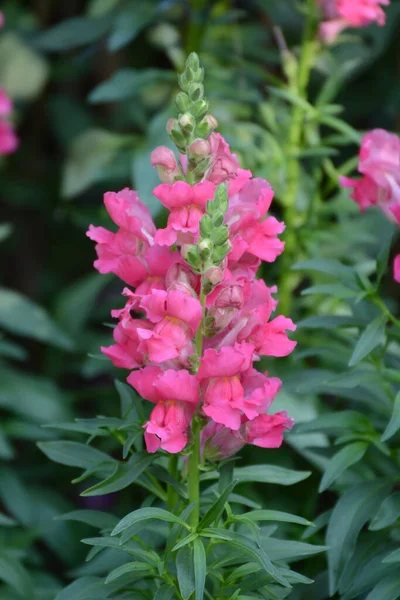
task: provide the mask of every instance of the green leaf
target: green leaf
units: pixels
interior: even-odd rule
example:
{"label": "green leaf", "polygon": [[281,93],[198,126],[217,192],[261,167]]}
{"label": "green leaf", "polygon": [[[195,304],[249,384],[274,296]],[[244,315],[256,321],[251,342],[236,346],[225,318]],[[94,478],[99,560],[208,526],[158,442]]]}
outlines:
{"label": "green leaf", "polygon": [[205,551],[204,546],[201,540],[197,538],[193,543],[194,549],[194,566],[195,588],[195,600],[203,600],[204,594],[207,567],[206,560],[206,555]]}
{"label": "green leaf", "polygon": [[104,585],[104,579],[102,578],[87,576],[89,577],[83,577],[73,582],[57,594],[55,600],[106,600],[109,595],[107,589]]}
{"label": "green leaf", "polygon": [[245,555],[249,557],[254,561],[260,564],[261,567],[276,581],[287,588],[291,588],[291,586],[286,579],[282,576],[280,572],[272,563],[270,559],[263,549],[247,537],[239,533],[230,531],[223,532],[229,540],[229,545],[230,545],[238,549]]}
{"label": "green leaf", "polygon": [[361,141],[361,134],[343,120],[334,117],[328,116],[321,116],[319,120],[323,124],[341,133],[356,144],[356,145],[360,145]]}
{"label": "green leaf", "polygon": [[364,455],[368,448],[369,444],[365,442],[355,442],[344,447],[332,457],[327,465],[318,490],[321,493],[330,487],[331,484],[347,469],[358,462]]}
{"label": "green leaf", "polygon": [[349,366],[353,366],[357,364],[366,357],[378,346],[383,345],[385,338],[385,327],[387,319],[386,315],[380,315],[369,324],[362,334],[355,347],[351,358],[349,362]]}
{"label": "green leaf", "polygon": [[284,512],[273,510],[256,510],[245,513],[246,518],[256,522],[265,521],[272,521],[294,523],[306,526],[312,526],[311,522],[301,517]]}
{"label": "green leaf", "polygon": [[396,600],[399,598],[400,588],[400,574],[398,571],[389,575],[377,583],[377,584],[373,589],[368,595],[365,600]]}
{"label": "green leaf", "polygon": [[109,494],[124,489],[134,482],[154,460],[155,456],[146,452],[135,453],[126,463],[116,463],[114,472],[107,478],[82,492],[80,496],[95,496]]}
{"label": "green leaf", "polygon": [[116,379],[114,383],[120,398],[121,406],[121,417],[125,418],[129,411],[133,408],[135,409],[135,420],[136,420],[142,423],[146,420],[141,401],[135,392],[132,387]]}
{"label": "green leaf", "polygon": [[101,529],[113,529],[118,522],[118,518],[109,513],[95,510],[85,510],[77,510],[66,513],[55,518],[62,520],[68,520],[80,522]]}
{"label": "green leaf", "polygon": [[377,259],[377,282],[378,288],[382,278],[386,271],[390,254],[391,246],[393,238],[393,232],[384,239],[379,252]]}
{"label": "green leaf", "polygon": [[296,424],[295,429],[295,433],[303,434],[317,431],[330,432],[335,432],[343,430],[347,430],[361,432],[371,431],[371,424],[368,417],[360,412],[348,410],[348,411],[333,412],[322,415],[317,418],[307,422]]}
{"label": "green leaf", "polygon": [[236,468],[233,474],[234,478],[238,480],[238,483],[251,482],[255,482],[275,484],[287,486],[295,484],[307,478],[311,475],[311,471],[296,471],[273,465],[252,465],[252,466]]}
{"label": "green leaf", "polygon": [[118,13],[114,21],[111,33],[108,42],[108,47],[112,52],[122,48],[134,39],[142,29],[150,23],[153,17],[159,9],[159,5],[148,0],[136,0],[135,4],[127,7]]}
{"label": "green leaf", "polygon": [[400,562],[400,548],[392,552],[383,559],[383,562],[386,563],[393,563]]}
{"label": "green leaf", "polygon": [[118,102],[134,98],[140,93],[142,89],[160,82],[174,82],[176,77],[175,72],[151,68],[142,70],[126,69],[121,69],[107,80],[96,87],[89,96],[89,102],[93,103]]}
{"label": "green leaf", "polygon": [[270,537],[270,534],[262,534],[262,547],[272,560],[277,561],[284,561],[289,562],[298,560],[303,557],[311,556],[327,551],[327,546],[315,545],[307,543],[274,538]]}
{"label": "green leaf", "polygon": [[193,549],[188,545],[187,545],[177,553],[176,560],[177,575],[179,588],[183,600],[189,600],[189,599],[196,588],[194,566]]}
{"label": "green leaf", "polygon": [[273,95],[283,99],[287,101],[291,104],[299,107],[303,109],[307,113],[314,115],[316,111],[314,107],[305,100],[298,95],[289,91],[285,89],[277,88],[269,86],[269,90]]}
{"label": "green leaf", "polygon": [[33,583],[28,573],[18,560],[4,552],[0,552],[0,580],[11,586],[18,594],[24,598],[34,598],[34,592]]}
{"label": "green leaf", "polygon": [[397,395],[394,403],[392,415],[388,424],[382,436],[381,441],[385,442],[396,434],[400,427],[400,391]]}
{"label": "green leaf", "polygon": [[391,485],[385,481],[378,480],[369,482],[358,484],[345,492],[338,501],[332,513],[327,530],[326,543],[329,548],[328,553],[329,591],[331,597],[337,589],[339,578],[346,563],[350,560],[355,548],[359,532],[364,525],[376,511],[390,490]]}
{"label": "green leaf", "polygon": [[96,18],[77,17],[66,20],[49,29],[34,39],[34,46],[45,51],[61,51],[70,50],[97,41],[110,29],[111,23],[108,16]]}
{"label": "green leaf", "polygon": [[118,567],[112,571],[106,578],[105,583],[108,584],[122,576],[126,574],[133,573],[131,574],[138,573],[153,571],[153,567],[147,563],[140,562],[134,561],[136,562],[127,563]]}
{"label": "green leaf", "polygon": [[9,527],[17,525],[17,522],[13,519],[1,513],[0,514],[0,527]]}
{"label": "green leaf", "polygon": [[347,283],[352,282],[355,288],[358,288],[356,276],[356,271],[351,267],[345,265],[337,260],[321,258],[315,258],[296,263],[292,268],[292,270],[303,271],[314,271],[335,276],[342,281]]}
{"label": "green leaf", "polygon": [[159,587],[154,597],[154,600],[174,600],[172,599],[176,597],[176,592],[175,588],[169,585],[166,584]]}
{"label": "green leaf", "polygon": [[47,442],[40,442],[36,445],[52,460],[60,464],[85,469],[90,469],[100,464],[105,464],[109,467],[114,465],[116,461],[108,455],[90,446],[81,443],[69,441],[51,441]]}
{"label": "green leaf", "polygon": [[312,295],[319,294],[331,296],[341,299],[346,299],[355,297],[359,293],[355,290],[347,287],[340,283],[336,284],[325,284],[313,286],[302,291],[300,295]]}
{"label": "green leaf", "polygon": [[297,323],[297,327],[311,329],[335,329],[341,327],[359,327],[368,325],[368,321],[366,319],[350,315],[316,315],[304,319]]}
{"label": "green leaf", "polygon": [[125,147],[133,144],[133,138],[129,135],[113,133],[99,128],[82,131],[72,142],[69,151],[68,157],[64,167],[61,195],[67,199],[78,195],[103,178],[105,167],[110,164],[120,150]]}
{"label": "green leaf", "polygon": [[51,318],[45,310],[28,298],[14,291],[4,288],[0,288],[0,326],[14,334],[21,335],[51,344],[66,350],[73,350],[73,342],[58,326]]}
{"label": "green leaf", "polygon": [[231,482],[231,483],[218,498],[214,504],[211,507],[205,514],[201,520],[198,526],[198,532],[207,527],[220,518],[224,510],[225,505],[231,493],[239,481],[236,479]]}
{"label": "green leaf", "polygon": [[173,514],[163,509],[151,507],[146,507],[133,511],[124,517],[113,530],[112,535],[117,535],[133,525],[140,522],[140,523],[148,520],[159,520],[173,523],[177,523],[183,526],[190,531],[190,528],[188,524],[180,518]]}
{"label": "green leaf", "polygon": [[370,524],[369,529],[373,531],[380,530],[393,524],[400,516],[400,492],[395,492],[386,498],[383,502],[379,508],[377,513]]}

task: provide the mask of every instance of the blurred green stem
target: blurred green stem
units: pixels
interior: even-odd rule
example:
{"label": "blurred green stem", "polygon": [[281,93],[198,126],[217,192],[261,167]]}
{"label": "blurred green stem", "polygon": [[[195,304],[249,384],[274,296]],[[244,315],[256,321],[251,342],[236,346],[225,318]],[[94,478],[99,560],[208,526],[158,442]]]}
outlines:
{"label": "blurred green stem", "polygon": [[[200,494],[200,482],[199,478],[200,456],[200,444],[201,422],[194,416],[192,423],[192,429],[193,443],[188,463],[188,489],[189,503],[194,503],[194,507],[190,515],[190,525],[196,529],[199,522]],[[202,285],[199,298],[203,311],[203,318],[196,333],[195,342],[196,352],[199,360],[202,354],[204,337],[203,324],[205,313],[205,309],[206,295]]]}
{"label": "blurred green stem", "polygon": [[192,52],[200,52],[203,39],[206,27],[208,7],[208,0],[189,0],[190,8],[190,13],[186,36],[185,50],[187,56]]}
{"label": "blurred green stem", "polygon": [[[168,485],[167,500],[167,505],[169,511],[173,512],[176,506],[178,499],[177,493],[176,492],[172,485]],[[178,476],[178,454],[171,454],[169,459],[169,463],[168,467],[169,473],[175,480]]]}
{"label": "blurred green stem", "polygon": [[[280,310],[282,314],[290,314],[295,279],[290,272],[297,248],[296,223],[296,202],[300,179],[300,159],[296,157],[300,148],[304,129],[304,108],[299,104],[295,104],[293,108],[286,149],[288,157],[287,176],[287,190],[284,200],[284,219],[286,224],[285,245],[285,251],[282,258],[281,273],[279,289],[280,293]],[[313,62],[315,29],[315,15],[316,7],[315,0],[307,0],[306,20],[297,74],[293,91],[302,99],[307,99],[307,89]]]}

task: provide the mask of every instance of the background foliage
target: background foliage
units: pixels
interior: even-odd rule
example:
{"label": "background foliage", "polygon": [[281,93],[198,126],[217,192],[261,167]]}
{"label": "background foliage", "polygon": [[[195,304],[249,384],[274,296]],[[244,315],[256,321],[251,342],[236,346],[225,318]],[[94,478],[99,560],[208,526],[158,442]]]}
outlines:
{"label": "background foliage", "polygon": [[[93,536],[93,524],[52,518],[79,509],[107,509],[122,516],[146,501],[146,490],[128,488],[102,496],[78,496],[96,479],[70,484],[78,471],[50,463],[34,443],[47,440],[47,455],[51,455],[62,428],[41,428],[42,424],[73,422],[73,417],[119,417],[118,392],[125,403],[127,388],[112,381],[122,377],[107,360],[99,360],[99,346],[110,341],[110,330],[105,327],[112,306],[118,306],[120,284],[92,273],[94,251],[84,234],[90,222],[107,223],[101,194],[130,185],[155,212],[151,191],[157,181],[148,157],[154,146],[169,143],[164,128],[173,111],[176,77],[189,50],[199,51],[206,70],[206,90],[221,131],[238,154],[244,167],[270,180],[276,192],[275,214],[287,217],[285,197],[291,160],[286,144],[289,121],[299,102],[305,131],[296,208],[289,224],[295,236],[293,251],[263,272],[268,283],[284,272],[295,288],[289,315],[299,324],[295,356],[278,364],[284,384],[279,403],[298,423],[281,451],[243,450],[240,465],[268,463],[313,473],[293,489],[263,483],[258,475],[240,485],[259,507],[289,511],[318,524],[305,530],[294,523],[278,528],[277,560],[295,560],[297,570],[316,581],[312,586],[297,586],[289,598],[323,599],[335,594],[337,598],[379,600],[395,598],[400,585],[398,519],[400,512],[398,485],[399,465],[399,334],[383,306],[398,312],[399,290],[385,270],[390,238],[392,256],[399,243],[390,224],[374,209],[363,216],[337,185],[337,174],[354,169],[360,131],[381,127],[400,130],[400,2],[392,1],[385,28],[373,27],[346,35],[345,43],[320,53],[310,82],[310,104],[296,96],[290,88],[290,58],[298,53],[303,17],[292,0],[210,1],[101,0],[65,2],[7,0],[3,7],[7,25],[0,33],[0,82],[14,99],[21,149],[1,163],[2,226],[0,232],[3,263],[0,296],[0,412],[0,581],[0,600],[51,599],[72,579],[102,576],[121,564],[121,556],[110,547],[85,564],[86,549],[79,538]],[[105,436],[102,425],[80,421],[68,438],[82,443],[82,433]],[[91,468],[82,455],[65,457],[73,446],[54,459],[73,467]],[[119,458],[119,442],[106,435],[100,449]],[[313,550],[308,542],[331,549],[303,562]],[[286,535],[304,545],[284,545]],[[160,225],[166,215],[156,213]]]}

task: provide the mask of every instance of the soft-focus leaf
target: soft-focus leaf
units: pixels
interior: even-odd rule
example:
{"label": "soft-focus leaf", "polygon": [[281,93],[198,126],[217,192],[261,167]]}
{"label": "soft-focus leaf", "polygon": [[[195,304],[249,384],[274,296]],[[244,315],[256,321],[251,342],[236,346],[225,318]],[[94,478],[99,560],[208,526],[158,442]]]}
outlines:
{"label": "soft-focus leaf", "polygon": [[54,345],[66,350],[70,350],[74,347],[71,339],[59,327],[51,318],[45,310],[28,298],[14,291],[0,287],[0,325],[12,333],[28,337]]}
{"label": "soft-focus leaf", "polygon": [[48,442],[42,442],[38,443],[39,448],[53,461],[64,465],[82,468],[83,469],[90,469],[98,465],[105,464],[109,467],[115,465],[115,460],[106,454],[90,446],[76,442],[68,441],[52,441]]}
{"label": "soft-focus leaf", "polygon": [[252,520],[256,522],[265,521],[272,521],[294,523],[306,526],[311,526],[312,524],[307,520],[301,517],[287,513],[279,511],[273,510],[256,510],[245,513],[246,518]]}
{"label": "soft-focus leaf", "polygon": [[149,23],[159,8],[156,2],[149,0],[136,0],[135,4],[127,7],[118,13],[114,21],[111,33],[108,40],[108,46],[111,51],[119,50],[135,38],[140,31]]}
{"label": "soft-focus leaf", "polygon": [[368,443],[364,442],[355,442],[344,447],[332,457],[327,466],[323,475],[319,488],[320,493],[328,489],[335,480],[348,468],[361,460],[365,453],[368,447]]}
{"label": "soft-focus leaf", "polygon": [[385,339],[385,325],[387,320],[386,316],[382,315],[372,321],[363,332],[354,349],[352,356],[349,362],[349,366],[354,366],[369,355],[376,347],[382,345]]}
{"label": "soft-focus leaf", "polygon": [[366,598],[366,600],[396,600],[399,598],[400,580],[400,573],[396,572],[386,577],[382,580],[378,582],[374,588]]}
{"label": "soft-focus leaf", "polygon": [[0,580],[8,584],[19,594],[24,598],[33,598],[33,583],[28,573],[18,560],[2,551],[0,554]]}
{"label": "soft-focus leaf", "polygon": [[100,511],[90,510],[76,510],[56,517],[61,520],[68,520],[75,521],[87,524],[100,529],[113,529],[118,522],[118,518],[111,514]]}
{"label": "soft-focus leaf", "polygon": [[175,81],[175,74],[170,71],[155,69],[152,68],[143,70],[123,69],[114,74],[111,78],[100,84],[92,91],[89,97],[89,102],[96,103],[113,102],[131,99],[135,97],[145,88],[161,81],[167,82],[171,82]]}
{"label": "soft-focus leaf", "polygon": [[147,452],[135,453],[126,463],[117,463],[114,471],[108,478],[89,488],[82,492],[80,496],[95,496],[109,494],[123,489],[133,483],[153,461],[155,457]]}
{"label": "soft-focus leaf", "polygon": [[395,492],[386,498],[380,506],[378,511],[374,517],[370,524],[369,529],[373,531],[379,530],[389,526],[393,523],[399,518],[400,514],[400,492]]}
{"label": "soft-focus leaf", "polygon": [[345,564],[350,559],[355,547],[360,530],[376,511],[390,490],[390,484],[384,481],[378,480],[356,485],[347,491],[338,501],[332,513],[327,531],[326,542],[328,547],[329,585],[330,595],[334,594],[337,588],[339,578]]}
{"label": "soft-focus leaf", "polygon": [[392,437],[396,434],[400,427],[400,391],[396,397],[393,407],[393,411],[389,422],[382,436],[381,440],[384,442],[388,441]]}
{"label": "soft-focus leaf", "polygon": [[73,49],[96,41],[102,37],[110,28],[111,24],[108,16],[95,18],[77,17],[66,20],[49,29],[35,38],[34,43],[37,48],[46,51],[63,51]]}

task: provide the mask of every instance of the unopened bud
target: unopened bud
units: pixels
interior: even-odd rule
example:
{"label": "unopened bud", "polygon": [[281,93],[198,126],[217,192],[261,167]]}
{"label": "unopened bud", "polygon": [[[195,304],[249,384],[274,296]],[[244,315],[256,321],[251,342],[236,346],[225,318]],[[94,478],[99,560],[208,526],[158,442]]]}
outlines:
{"label": "unopened bud", "polygon": [[198,243],[198,248],[200,256],[203,261],[207,261],[209,259],[213,252],[213,246],[210,240],[208,239],[203,239]]}
{"label": "unopened bud", "polygon": [[208,110],[208,103],[206,99],[205,98],[201,98],[192,104],[190,111],[193,116],[195,116],[198,120],[202,119],[207,112]]}
{"label": "unopened bud", "polygon": [[193,71],[197,71],[200,67],[199,58],[197,54],[198,53],[193,52],[191,53],[190,53],[186,61],[186,67],[192,69]]}
{"label": "unopened bud", "polygon": [[229,252],[231,248],[229,241],[226,242],[226,243],[221,246],[218,246],[214,247],[214,250],[212,256],[213,263],[218,266],[223,260]]}
{"label": "unopened bud", "polygon": [[196,289],[198,284],[198,278],[186,265],[179,263],[173,263],[167,272],[165,281],[167,289],[175,283],[178,282],[185,285],[190,288]]}
{"label": "unopened bud", "polygon": [[205,214],[201,219],[200,224],[200,232],[202,237],[207,239],[210,235],[212,231],[213,226],[212,221],[209,215]]}
{"label": "unopened bud", "polygon": [[196,271],[200,271],[202,264],[202,260],[201,260],[197,246],[187,244],[182,247],[182,255],[188,264]]}
{"label": "unopened bud", "polygon": [[205,281],[209,282],[214,286],[218,285],[223,279],[224,275],[223,271],[221,268],[212,266],[214,267],[211,267],[204,273],[203,278]]}
{"label": "unopened bud", "polygon": [[216,118],[213,115],[209,114],[203,119],[203,122],[207,123],[208,126],[213,130],[217,128],[218,126],[218,122]]}
{"label": "unopened bud", "polygon": [[192,131],[196,125],[196,123],[194,117],[189,113],[184,113],[179,119],[179,123],[182,128],[187,131]]}
{"label": "unopened bud", "polygon": [[215,246],[222,246],[229,238],[229,230],[227,226],[221,226],[221,227],[214,229],[211,238]]}
{"label": "unopened bud", "polygon": [[226,287],[222,290],[218,296],[215,301],[215,307],[220,308],[224,308],[231,307],[239,309],[243,306],[244,300],[243,291],[241,287],[237,285],[231,285]]}
{"label": "unopened bud", "polygon": [[171,118],[167,121],[166,130],[168,134],[171,134],[171,132],[177,122],[176,119],[172,118]]}
{"label": "unopened bud", "polygon": [[190,104],[190,100],[187,94],[183,92],[179,92],[176,97],[175,102],[178,109],[181,113],[186,113],[189,109]]}
{"label": "unopened bud", "polygon": [[208,141],[206,140],[201,139],[197,139],[190,145],[189,150],[190,152],[198,156],[207,156],[210,152],[210,145]]}
{"label": "unopened bud", "polygon": [[192,83],[189,87],[188,92],[188,96],[192,102],[195,102],[199,100],[203,97],[204,93],[204,86],[200,83]]}

